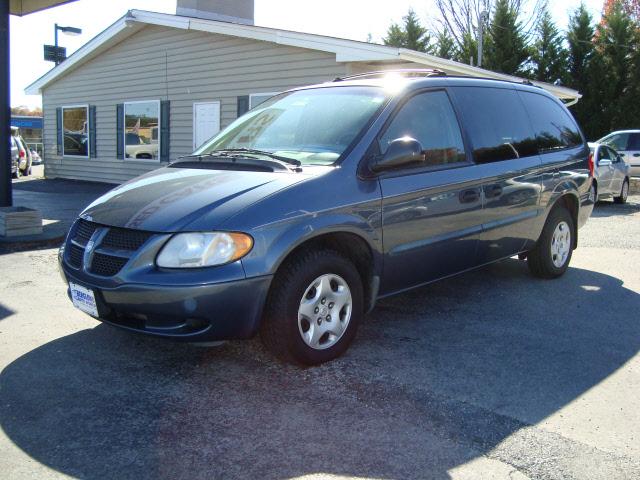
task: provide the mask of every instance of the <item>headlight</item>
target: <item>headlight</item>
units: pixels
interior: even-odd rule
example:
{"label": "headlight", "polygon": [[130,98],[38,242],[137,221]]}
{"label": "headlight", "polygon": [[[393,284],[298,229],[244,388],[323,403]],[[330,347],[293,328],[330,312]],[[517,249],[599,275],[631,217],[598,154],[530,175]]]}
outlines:
{"label": "headlight", "polygon": [[225,264],[239,259],[248,253],[253,245],[253,239],[248,235],[240,233],[208,232],[204,233],[186,233],[178,234],[171,238],[163,248],[155,261],[159,267],[172,268],[194,268],[219,265]]}

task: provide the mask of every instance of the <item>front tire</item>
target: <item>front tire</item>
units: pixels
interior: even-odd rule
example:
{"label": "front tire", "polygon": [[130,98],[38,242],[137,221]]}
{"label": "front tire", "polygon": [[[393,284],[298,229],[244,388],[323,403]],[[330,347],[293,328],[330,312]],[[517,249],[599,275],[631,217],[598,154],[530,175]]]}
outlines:
{"label": "front tire", "polygon": [[614,202],[618,204],[622,204],[626,203],[628,195],[629,189],[629,179],[625,179],[622,186],[621,191],[619,196],[615,197],[614,198]]}
{"label": "front tire", "polygon": [[549,279],[556,278],[564,274],[568,267],[571,259],[573,248],[574,220],[568,210],[563,207],[556,207],[551,211],[535,247],[528,254],[528,265],[532,274],[537,277]]}
{"label": "front tire", "polygon": [[335,359],[345,352],[355,337],[358,325],[363,315],[363,290],[361,278],[357,270],[350,261],[335,251],[327,250],[308,250],[287,261],[274,277],[274,283],[267,302],[261,333],[262,340],[267,348],[278,357],[286,361],[306,365],[316,365]]}

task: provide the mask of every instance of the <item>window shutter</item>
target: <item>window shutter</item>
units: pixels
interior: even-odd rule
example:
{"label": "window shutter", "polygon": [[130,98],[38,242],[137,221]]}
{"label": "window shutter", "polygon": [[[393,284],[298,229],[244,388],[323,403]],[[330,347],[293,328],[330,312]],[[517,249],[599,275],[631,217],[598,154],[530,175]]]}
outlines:
{"label": "window shutter", "polygon": [[96,137],[96,106],[91,105],[93,106],[89,106],[89,154],[90,158],[97,158]]}
{"label": "window shutter", "polygon": [[170,147],[170,104],[169,100],[161,101],[160,124],[160,159],[162,162],[169,161]]}
{"label": "window shutter", "polygon": [[57,133],[56,137],[57,149],[57,154],[61,156],[63,155],[63,124],[62,126],[63,121],[62,108],[58,107],[56,110],[56,125]]}
{"label": "window shutter", "polygon": [[117,146],[116,150],[118,159],[125,159],[124,148],[124,104],[116,104],[116,125],[117,131],[116,138]]}
{"label": "window shutter", "polygon": [[243,96],[238,96],[237,99],[237,117],[239,117],[245,114],[249,109],[249,97],[250,96],[247,95]]}

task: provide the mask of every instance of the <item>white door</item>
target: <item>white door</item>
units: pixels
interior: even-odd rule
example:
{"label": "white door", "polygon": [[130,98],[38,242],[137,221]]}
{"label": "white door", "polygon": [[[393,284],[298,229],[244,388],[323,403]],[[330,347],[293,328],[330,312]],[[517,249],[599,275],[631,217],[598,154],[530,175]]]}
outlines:
{"label": "white door", "polygon": [[193,148],[195,149],[201,146],[206,141],[220,131],[220,101],[215,101],[213,102],[204,102],[194,103],[194,108],[193,112],[194,118],[193,123],[194,127],[193,142]]}

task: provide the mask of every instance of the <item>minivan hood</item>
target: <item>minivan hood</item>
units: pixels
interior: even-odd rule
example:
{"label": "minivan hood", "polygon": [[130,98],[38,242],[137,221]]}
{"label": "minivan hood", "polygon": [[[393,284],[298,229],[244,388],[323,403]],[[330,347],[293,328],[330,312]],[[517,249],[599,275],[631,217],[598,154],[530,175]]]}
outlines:
{"label": "minivan hood", "polygon": [[309,174],[297,172],[264,172],[175,168],[166,167],[154,171],[123,184],[100,197],[91,204],[80,214],[82,218],[105,225],[159,232],[164,232],[210,230],[215,228],[232,215],[265,197],[310,177]]}

